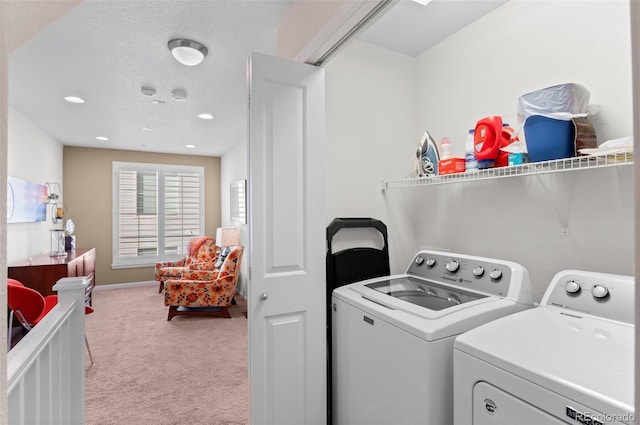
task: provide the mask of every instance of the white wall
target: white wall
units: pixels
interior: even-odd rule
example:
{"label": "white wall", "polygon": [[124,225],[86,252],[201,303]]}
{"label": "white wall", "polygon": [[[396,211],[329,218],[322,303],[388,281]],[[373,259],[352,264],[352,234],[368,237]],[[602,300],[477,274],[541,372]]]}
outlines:
{"label": "white wall", "polygon": [[[7,249],[6,237],[7,223],[2,218],[6,216],[7,178],[7,153],[8,135],[7,131],[8,123],[8,59],[10,50],[7,44],[7,36],[10,32],[5,24],[6,20],[5,2],[0,2],[0,119],[0,282],[5,282],[7,277],[7,263],[6,259]],[[5,425],[8,421],[7,374],[3,372],[0,376],[0,424]],[[6,314],[0,317],[0,339],[4,341],[7,337],[8,328]],[[0,289],[0,305],[3,310],[7,304],[7,285],[1,284]],[[0,355],[0,363],[6,371],[6,350],[1,350]]]}
{"label": "white wall", "polygon": [[632,134],[632,112],[629,4],[625,1],[564,2],[511,1],[414,59],[391,53],[360,42],[352,43],[327,65],[328,217],[364,215],[382,219],[389,227],[392,272],[402,271],[416,250],[427,247],[517,261],[529,268],[538,302],[555,272],[569,267],[633,275],[633,183],[631,167],[451,184],[410,189],[395,189],[380,193],[378,186],[381,178],[402,179],[408,174],[421,131],[428,130],[438,139],[446,134],[453,139],[455,153],[462,155],[465,133],[480,117],[498,114],[514,122],[518,95],[557,83],[576,81],[590,89],[592,102],[600,106],[600,114],[592,118],[600,140]]}
{"label": "white wall", "polygon": [[[6,177],[11,172],[10,165],[11,161],[8,152],[9,139],[8,130],[9,125],[8,90],[8,65],[10,53],[25,42],[38,31],[76,5],[78,2],[49,2],[45,5],[41,2],[0,2],[0,217],[6,217]],[[6,268],[8,261],[7,253],[11,251],[8,235],[10,226],[1,218],[0,223],[0,282],[4,282],[6,275]],[[7,424],[7,389],[6,372],[0,376],[0,424]],[[6,339],[6,314],[0,318],[0,339]],[[0,285],[0,305],[3,309],[6,304],[6,285]],[[0,365],[6,365],[6,351],[2,350],[0,354]]]}
{"label": "white wall", "polygon": [[510,1],[422,54],[418,58],[418,84],[419,124],[429,130],[438,142],[443,136],[451,136],[454,154],[464,157],[464,143],[468,129],[473,128],[477,120],[489,115],[500,115],[512,125],[517,124],[516,114],[518,97],[529,92],[561,83],[573,82],[583,84],[591,92],[591,103],[600,106],[600,112],[591,118],[597,132],[599,142],[632,134],[631,58],[629,2],[620,0],[598,1]]}
{"label": "white wall", "polygon": [[247,178],[247,148],[246,143],[238,143],[235,148],[225,154],[221,159],[221,207],[222,211],[221,218],[222,227],[237,227],[240,232],[240,242],[246,248],[243,257],[242,266],[238,284],[238,291],[245,296],[247,295],[248,269],[249,262],[248,257],[247,234],[247,225],[234,222],[230,220],[230,183]]}
{"label": "white wall", "polygon": [[[381,193],[381,180],[405,177],[410,171],[419,137],[415,130],[418,117],[415,85],[417,76],[416,60],[411,57],[355,40],[326,65],[326,132],[327,154],[326,189],[327,197],[327,226],[335,217],[371,217],[387,222],[386,206]],[[389,247],[393,256],[393,247],[403,243],[389,233]],[[403,268],[407,259],[401,259]]]}
{"label": "white wall", "polygon": [[[62,185],[63,146],[15,110],[10,107],[8,117],[8,175],[31,182],[41,184],[48,182],[56,182]],[[50,240],[50,230],[53,225],[51,221],[51,211],[47,208],[47,221],[32,223],[13,223],[7,224],[7,265],[25,260],[30,257],[49,252],[51,247]],[[64,202],[64,189],[61,197]]]}

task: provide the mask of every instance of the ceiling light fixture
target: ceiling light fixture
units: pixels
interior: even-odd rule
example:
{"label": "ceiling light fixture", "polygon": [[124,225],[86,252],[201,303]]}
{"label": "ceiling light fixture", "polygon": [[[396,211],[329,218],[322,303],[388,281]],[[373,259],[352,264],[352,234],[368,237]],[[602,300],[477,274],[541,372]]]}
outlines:
{"label": "ceiling light fixture", "polygon": [[196,146],[192,144],[188,144],[184,146],[187,148],[192,149],[196,148]]}
{"label": "ceiling light fixture", "polygon": [[202,113],[198,115],[198,118],[205,120],[209,120],[213,119],[213,115],[212,115],[208,113]]}
{"label": "ceiling light fixture", "polygon": [[108,137],[102,136],[97,136],[96,139],[102,141],[108,141],[109,139]]}
{"label": "ceiling light fixture", "polygon": [[204,59],[208,52],[207,48],[202,44],[192,40],[182,39],[174,39],[168,42],[168,48],[177,61],[187,66],[194,66],[200,64]]}
{"label": "ceiling light fixture", "polygon": [[143,127],[142,130],[145,131],[149,131],[147,132],[153,131],[153,129],[149,127]]}
{"label": "ceiling light fixture", "polygon": [[433,0],[411,0],[424,6],[425,6],[431,2]]}
{"label": "ceiling light fixture", "polygon": [[85,102],[85,100],[79,97],[75,96],[65,96],[64,99],[65,100],[68,102],[72,103],[76,103],[80,104]]}

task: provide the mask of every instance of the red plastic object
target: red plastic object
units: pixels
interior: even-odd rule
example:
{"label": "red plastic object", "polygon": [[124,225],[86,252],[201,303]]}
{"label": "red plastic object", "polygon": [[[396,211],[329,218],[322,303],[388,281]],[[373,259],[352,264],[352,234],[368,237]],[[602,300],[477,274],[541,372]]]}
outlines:
{"label": "red plastic object", "polygon": [[465,158],[450,158],[444,159],[439,161],[438,168],[438,174],[441,175],[460,173],[465,171]]}
{"label": "red plastic object", "polygon": [[502,117],[498,116],[494,116],[481,119],[476,124],[474,135],[474,148],[477,160],[479,161],[486,160],[496,160],[498,155],[500,146],[502,139]]}

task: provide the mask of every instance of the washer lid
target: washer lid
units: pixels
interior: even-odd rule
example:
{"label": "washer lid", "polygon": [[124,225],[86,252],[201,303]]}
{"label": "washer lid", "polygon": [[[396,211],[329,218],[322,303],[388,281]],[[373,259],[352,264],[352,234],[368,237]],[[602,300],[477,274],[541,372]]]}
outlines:
{"label": "washer lid", "polygon": [[[395,275],[390,277],[376,278],[339,287],[332,292],[332,297],[348,303],[352,306],[391,324],[426,341],[433,341],[456,336],[472,328],[502,316],[529,308],[528,305],[519,304],[509,299],[504,299],[478,294],[479,298],[453,305],[445,306],[439,310],[412,303],[400,297],[394,297],[380,291],[373,289],[367,285],[372,283],[389,281],[400,282],[410,276],[404,275]],[[447,298],[452,294],[443,292]],[[447,288],[454,291],[458,288]]]}
{"label": "washer lid", "polygon": [[634,326],[591,316],[571,313],[543,306],[507,316],[481,326],[457,337],[454,348],[574,400],[611,414],[633,412],[634,346]]}

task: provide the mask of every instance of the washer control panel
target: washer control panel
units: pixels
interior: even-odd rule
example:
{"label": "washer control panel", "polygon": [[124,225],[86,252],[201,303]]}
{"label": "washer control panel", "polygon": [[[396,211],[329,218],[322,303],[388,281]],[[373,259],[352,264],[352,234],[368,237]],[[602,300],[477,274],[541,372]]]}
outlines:
{"label": "washer control panel", "polygon": [[634,277],[621,275],[574,270],[566,270],[557,273],[554,277],[541,301],[541,305],[562,309],[568,314],[578,314],[582,313],[629,323],[634,323]]}
{"label": "washer control panel", "polygon": [[407,271],[407,274],[434,281],[499,297],[507,297],[513,280],[526,277],[528,285],[528,274],[525,268],[518,264],[506,261],[466,255],[433,251],[421,251],[416,254]]}

